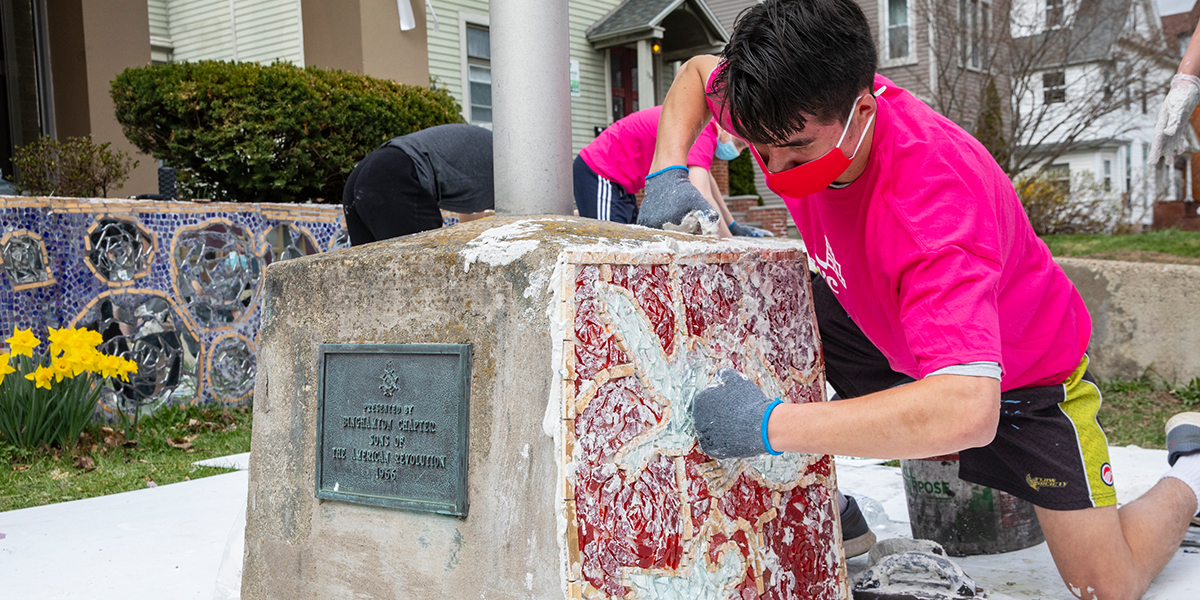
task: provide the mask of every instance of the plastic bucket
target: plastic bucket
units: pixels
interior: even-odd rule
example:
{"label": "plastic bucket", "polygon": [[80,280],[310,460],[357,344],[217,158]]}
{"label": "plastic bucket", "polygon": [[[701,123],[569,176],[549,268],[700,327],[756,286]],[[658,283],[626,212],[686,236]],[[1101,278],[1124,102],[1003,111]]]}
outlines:
{"label": "plastic bucket", "polygon": [[1009,552],[1029,547],[1042,542],[1044,538],[1032,504],[1004,492],[958,479],[958,454],[919,460],[902,460],[901,464],[913,538],[937,541],[952,557]]}

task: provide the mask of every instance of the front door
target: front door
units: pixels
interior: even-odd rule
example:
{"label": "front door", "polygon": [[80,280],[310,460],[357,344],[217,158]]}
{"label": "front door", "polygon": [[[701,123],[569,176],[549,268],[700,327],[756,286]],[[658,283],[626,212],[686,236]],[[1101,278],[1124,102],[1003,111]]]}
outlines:
{"label": "front door", "polygon": [[609,48],[610,62],[610,75],[612,100],[613,122],[637,110],[638,92],[638,82],[637,53],[635,49],[624,47]]}

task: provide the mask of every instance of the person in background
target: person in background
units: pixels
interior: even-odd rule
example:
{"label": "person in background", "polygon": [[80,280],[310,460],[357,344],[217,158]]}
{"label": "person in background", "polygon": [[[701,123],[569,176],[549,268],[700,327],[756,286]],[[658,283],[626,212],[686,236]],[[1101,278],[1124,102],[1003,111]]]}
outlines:
{"label": "person in background", "polygon": [[[639,222],[639,211],[636,195],[645,185],[654,150],[661,106],[656,106],[629,114],[603,130],[598,137],[583,148],[574,162],[573,173],[575,200],[579,216],[628,224]],[[692,145],[687,156],[687,167],[677,167],[687,171],[687,178],[705,202],[692,208],[704,212],[709,222],[716,224],[716,232],[722,237],[730,237],[728,221],[720,216],[721,195],[714,197],[710,171],[717,145],[716,125],[709,123]]]}
{"label": "person in background", "polygon": [[494,207],[492,132],[482,127],[462,124],[448,124],[428,128],[390,140],[364,158],[353,170],[344,188],[343,205],[351,245],[355,246],[438,228],[443,224],[441,210],[467,214],[477,218]]}
{"label": "person in background", "polygon": [[[738,223],[734,220],[724,201],[716,180],[710,173],[710,179],[713,197],[722,199],[718,206],[722,217],[729,225],[730,232],[735,236],[754,237],[774,237],[773,233],[764,229]],[[748,144],[717,125],[718,137],[718,143],[715,153],[715,157],[728,162],[736,159],[748,148]]]}
{"label": "person in background", "polygon": [[1171,80],[1170,89],[1160,109],[1149,156],[1149,165],[1155,165],[1161,157],[1165,157],[1168,168],[1173,168],[1176,156],[1191,152],[1192,145],[1190,141],[1194,136],[1189,119],[1200,100],[1200,22],[1190,40],[1198,43],[1189,43],[1176,73]]}

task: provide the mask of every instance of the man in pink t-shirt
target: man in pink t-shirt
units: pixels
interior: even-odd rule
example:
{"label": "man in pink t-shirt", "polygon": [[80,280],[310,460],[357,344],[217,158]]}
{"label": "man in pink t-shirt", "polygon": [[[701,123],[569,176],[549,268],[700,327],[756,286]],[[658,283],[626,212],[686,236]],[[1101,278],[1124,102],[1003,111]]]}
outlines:
{"label": "man in pink t-shirt", "polygon": [[[719,370],[712,385],[694,398],[693,419],[702,450],[718,459],[787,451],[885,458],[916,458],[959,453],[961,478],[1011,493],[1033,503],[1059,572],[1076,597],[1109,599],[1138,598],[1178,548],[1200,498],[1200,454],[1193,438],[1168,451],[1172,468],[1153,489],[1118,511],[1104,433],[1096,419],[1101,396],[1086,367],[1091,322],[1080,296],[1033,231],[1009,179],[975,138],[875,72],[877,56],[869,24],[853,0],[768,0],[743,13],[722,58],[701,55],[685,63],[666,98],[652,172],[678,165],[696,132],[711,117],[749,142],[771,188],[783,197],[821,274],[813,277],[813,293],[828,380],[844,401],[792,405],[767,398],[746,376],[731,369]],[[643,207],[674,200],[680,188],[675,181],[649,180]]]}

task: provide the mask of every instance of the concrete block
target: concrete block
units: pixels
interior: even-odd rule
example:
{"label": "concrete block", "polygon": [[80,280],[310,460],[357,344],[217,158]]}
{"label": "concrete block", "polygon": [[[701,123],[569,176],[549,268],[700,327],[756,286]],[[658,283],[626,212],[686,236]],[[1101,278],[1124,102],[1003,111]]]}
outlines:
{"label": "concrete block", "polygon": [[1195,318],[1194,306],[1200,298],[1200,266],[1177,265],[1069,258],[1058,258],[1058,262],[1079,291],[1092,318],[1093,330],[1089,348],[1090,370],[1098,378],[1135,378],[1149,372],[1171,381],[1185,382],[1200,375],[1200,321]]}
{"label": "concrete block", "polygon": [[[721,365],[742,368],[768,392],[792,401],[823,401],[823,385],[803,251],[797,242],[749,240],[720,241],[583,219],[494,217],[449,228],[308,258],[277,263],[268,268],[257,381],[243,581],[243,598],[358,597],[405,598],[649,598],[740,597],[743,591],[789,597],[848,598],[830,456],[791,455],[716,462],[697,451],[690,420],[690,398]],[[320,343],[472,343],[469,516],[460,518],[315,499],[317,356]]]}

